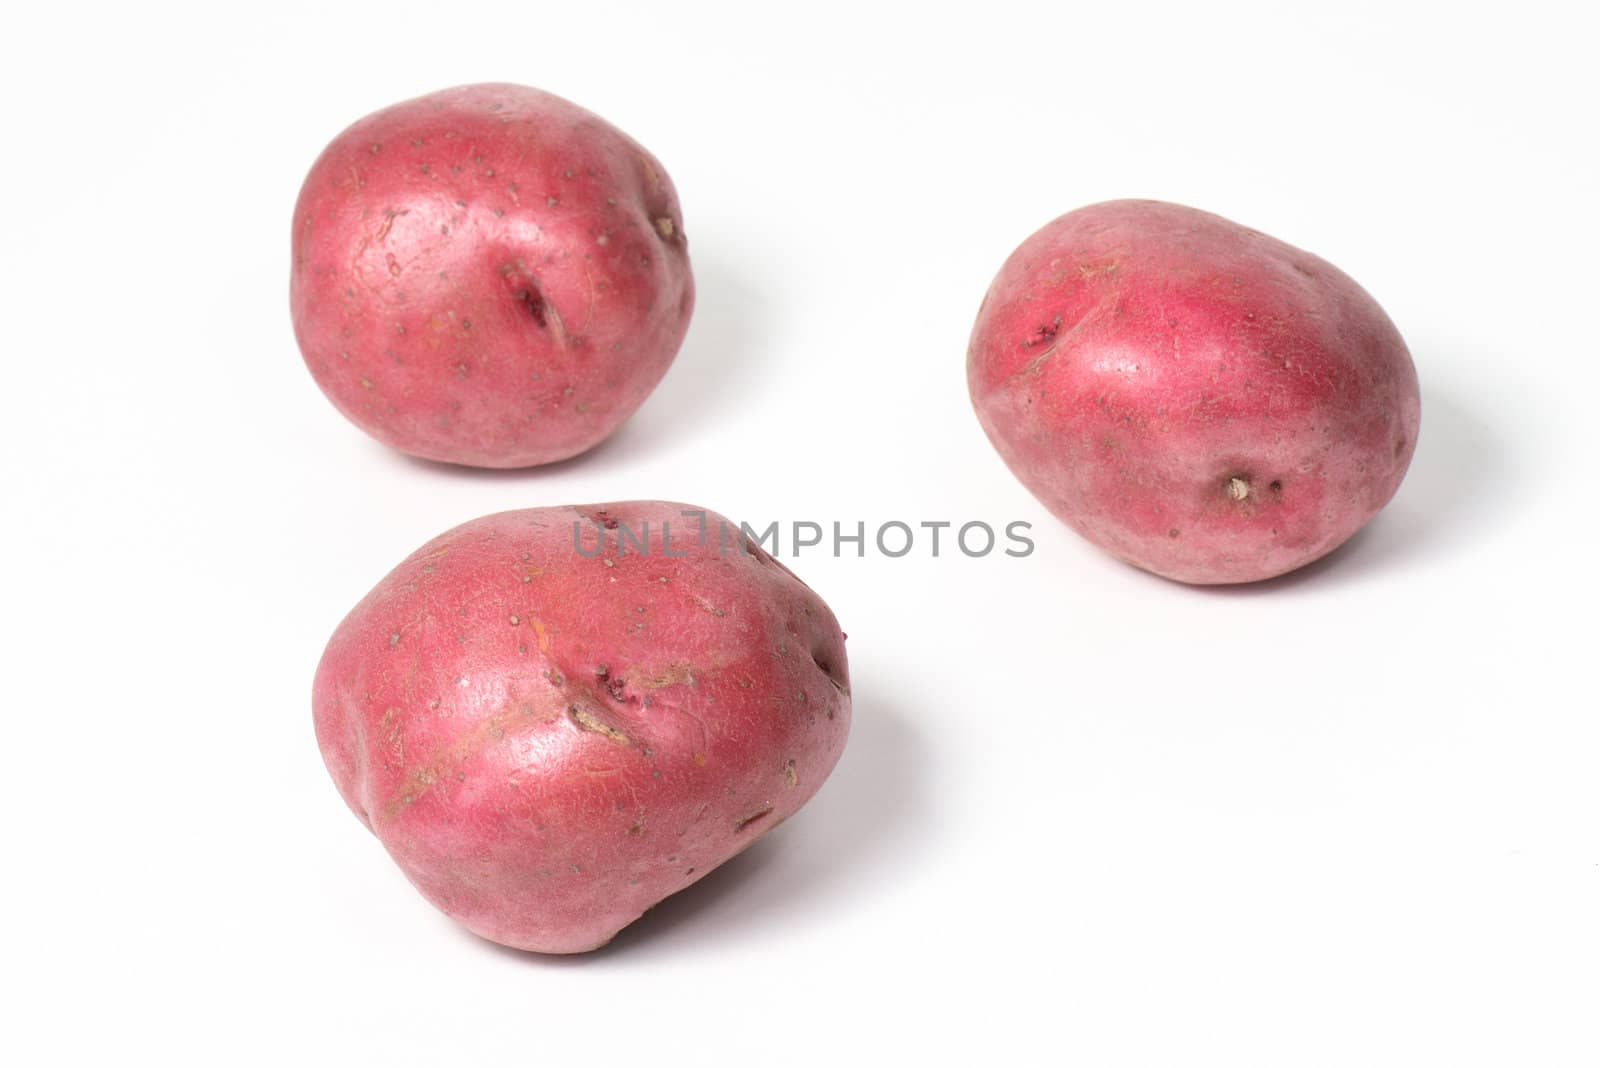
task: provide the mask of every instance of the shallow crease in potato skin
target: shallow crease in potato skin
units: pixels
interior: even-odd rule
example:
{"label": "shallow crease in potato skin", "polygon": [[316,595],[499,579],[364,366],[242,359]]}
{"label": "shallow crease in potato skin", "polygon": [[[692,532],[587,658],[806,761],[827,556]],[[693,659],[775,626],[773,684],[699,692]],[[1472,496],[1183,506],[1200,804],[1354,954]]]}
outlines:
{"label": "shallow crease in potato skin", "polygon": [[1380,306],[1349,277],[1315,256],[1212,214],[1156,201],[1125,200],[1093,205],[1059,217],[1026,240],[1003,265],[980,308],[968,350],[968,386],[980,423],[1011,470],[1058,518],[1120,559],[1169,578],[1196,584],[1238,583],[1270,578],[1308,563],[1341,545],[1385,505],[1399,486],[1415,449],[1421,408],[1416,373],[1404,342]]}
{"label": "shallow crease in potato skin", "polygon": [[318,385],[348,419],[388,446],[423,458],[484,467],[522,467],[566,459],[599,443],[638,407],[667,371],[686,333],[695,295],[677,196],[665,170],[636,142],[602,119],[559,97],[519,85],[488,84],[457,87],[394,105],[354,123],[328,145],[305,178],[296,206],[292,233],[291,308],[297,342]]}
{"label": "shallow crease in potato skin", "polygon": [[[849,730],[851,708],[843,633],[823,600],[787,570],[745,553],[735,537],[719,552],[715,513],[706,513],[712,532],[701,544],[689,506],[659,502],[624,502],[593,506],[535,509],[488,515],[439,536],[402,562],[339,624],[313,681],[314,719],[323,757],[343,797],[428,900],[484,938],[525,950],[564,954],[596,948],[658,901],[692,883],[787,819],[817,791],[839,758]],[[605,552],[583,557],[574,549],[574,523],[592,551],[597,529],[607,531]],[[623,530],[642,536],[647,551],[616,549]]]}

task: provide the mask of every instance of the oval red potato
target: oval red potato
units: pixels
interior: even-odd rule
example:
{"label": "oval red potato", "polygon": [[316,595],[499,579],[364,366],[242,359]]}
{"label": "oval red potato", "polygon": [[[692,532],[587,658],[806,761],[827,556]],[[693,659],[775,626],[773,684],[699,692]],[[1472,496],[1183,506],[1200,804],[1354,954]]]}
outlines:
{"label": "oval red potato", "polygon": [[1165,202],[1126,200],[1098,204],[1061,216],[1027,239],[1002,266],[979,311],[968,353],[968,385],[980,423],[1011,470],[1051,511],[1091,541],[1129,563],[1170,578],[1197,584],[1249,582],[1282,574],[1327,554],[1350,537],[1390,500],[1404,476],[1417,441],[1420,393],[1412,360],[1397,330],[1376,302],[1347,275],[1315,256],[1215,215]]}
{"label": "oval red potato", "polygon": [[324,150],[305,180],[294,213],[290,307],[299,347],[319,387],[349,420],[392,448],[432,460],[496,468],[538,465],[574,456],[607,437],[640,405],[666,372],[685,335],[693,304],[693,287],[678,199],[664,169],[646,150],[606,121],[559,97],[516,85],[488,84],[449,89],[389,107],[352,124]]}
{"label": "oval red potato", "polygon": [[407,557],[358,604],[335,632],[316,671],[313,700],[317,739],[339,792],[426,898],[473,932],[507,946],[549,953],[581,952],[601,946],[660,899],[685,888],[786,820],[816,792],[840,758],[852,713],[843,633],[822,598],[718,515],[663,501],[533,509],[486,516],[446,532]]}

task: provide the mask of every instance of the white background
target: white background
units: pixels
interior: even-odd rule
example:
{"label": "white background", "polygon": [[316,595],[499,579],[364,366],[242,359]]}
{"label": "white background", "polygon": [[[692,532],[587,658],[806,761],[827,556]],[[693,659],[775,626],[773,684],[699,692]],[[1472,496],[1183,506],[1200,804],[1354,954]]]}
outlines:
{"label": "white background", "polygon": [[[1600,281],[1593,29],[1574,6],[1519,2],[1489,16],[1458,4],[981,4],[895,15],[866,5],[452,3],[36,6],[4,16],[4,112],[3,725],[5,1050],[11,1063],[710,1064],[1067,1062],[1086,1065],[1595,1065],[1600,1045],[1600,741],[1595,702],[1597,286]],[[337,620],[394,562],[439,530],[494,509],[628,498],[686,499],[750,521],[1031,520],[1039,549],[1030,559],[800,557],[793,565],[831,604],[849,633],[856,730],[835,776],[801,816],[594,955],[562,960],[501,951],[463,932],[418,897],[334,793],[312,739],[308,694],[315,659]],[[967,406],[963,350],[982,291],[1011,247],[1056,213],[1119,195],[1160,197],[1207,208],[1317,252],[1362,281],[1408,337],[1423,381],[1423,431],[1411,474],[1388,511],[1327,562],[1259,588],[1203,592],[1119,566],[1053,522],[1001,466]],[[319,396],[295,349],[287,313],[289,213],[303,173],[328,138],[369,110],[436,88],[481,79],[534,83],[597,110],[652,148],[679,186],[700,294],[696,319],[675,368],[633,421],[588,457],[544,471],[476,473],[409,461],[368,441]]]}

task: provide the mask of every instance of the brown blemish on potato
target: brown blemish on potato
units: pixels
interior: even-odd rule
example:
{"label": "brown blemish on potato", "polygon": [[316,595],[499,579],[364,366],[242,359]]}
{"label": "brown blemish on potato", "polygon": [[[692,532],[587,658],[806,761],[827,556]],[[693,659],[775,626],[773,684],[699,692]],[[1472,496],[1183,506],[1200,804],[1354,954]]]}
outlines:
{"label": "brown blemish on potato", "polygon": [[733,827],[734,832],[738,833],[744,830],[750,825],[759,821],[770,815],[774,808],[770,805],[765,808],[749,816],[736,820]]}
{"label": "brown blemish on potato", "polygon": [[388,744],[390,762],[397,765],[402,764],[404,759],[404,738],[403,725],[397,708],[391,707],[386,709],[379,723],[385,740]]}
{"label": "brown blemish on potato", "polygon": [[409,214],[411,209],[404,209],[398,210],[391,208],[385,211],[383,221],[375,235],[375,240],[380,244],[385,242],[390,233],[397,218]]}
{"label": "brown blemish on potato", "polygon": [[664,216],[654,219],[654,224],[657,231],[664,240],[672,240],[675,230],[672,219]]}
{"label": "brown blemish on potato", "polygon": [[1048,342],[1045,348],[1041,351],[1019,371],[1012,375],[1011,379],[1019,378],[1025,375],[1036,374],[1042,366],[1064,343],[1098,315],[1104,308],[1103,302],[1086,312],[1064,330],[1061,329],[1063,319],[1057,315],[1050,325],[1049,332],[1045,336],[1043,327],[1022,344],[1025,349],[1042,341]]}
{"label": "brown blemish on potato", "polygon": [[786,762],[783,770],[786,782],[789,788],[795,788],[799,782],[796,766],[796,762],[793,758]]}
{"label": "brown blemish on potato", "polygon": [[536,617],[529,617],[529,622],[536,634],[538,647],[542,651],[548,651],[551,645],[551,640],[548,629],[544,623]]}
{"label": "brown blemish on potato", "polygon": [[639,697],[628,694],[626,679],[620,675],[613,675],[608,665],[600,664],[595,667],[594,674],[596,680],[611,699],[623,703],[637,702]]}
{"label": "brown blemish on potato", "polygon": [[1227,481],[1225,489],[1229,497],[1236,501],[1243,501],[1249,497],[1251,488],[1248,479],[1242,476],[1232,476]]}
{"label": "brown blemish on potato", "polygon": [[593,712],[575,705],[570,705],[567,710],[568,717],[581,730],[600,734],[615,742],[625,746],[632,746],[632,741],[626,733],[603,720]]}
{"label": "brown blemish on potato", "polygon": [[1027,348],[1046,343],[1058,333],[1062,320],[1062,316],[1056,315],[1050,323],[1041,324],[1031,336],[1023,342],[1023,347]]}
{"label": "brown blemish on potato", "polygon": [[[401,792],[389,800],[382,810],[382,818],[386,822],[428,794],[441,779],[451,778],[461,782],[465,778],[460,766],[487,746],[504,740],[513,726],[533,719],[538,707],[524,699],[516,698],[507,701],[497,713],[479,723],[439,751],[412,772]],[[387,740],[402,754],[400,734],[403,723],[398,709],[388,709],[381,721]],[[437,710],[439,703],[437,699],[429,702],[429,710]],[[464,686],[468,681],[463,677],[456,681]]]}
{"label": "brown blemish on potato", "polygon": [[693,687],[696,681],[696,666],[686,662],[680,661],[672,663],[653,673],[646,674],[641,685],[645,688],[654,690],[681,684]]}

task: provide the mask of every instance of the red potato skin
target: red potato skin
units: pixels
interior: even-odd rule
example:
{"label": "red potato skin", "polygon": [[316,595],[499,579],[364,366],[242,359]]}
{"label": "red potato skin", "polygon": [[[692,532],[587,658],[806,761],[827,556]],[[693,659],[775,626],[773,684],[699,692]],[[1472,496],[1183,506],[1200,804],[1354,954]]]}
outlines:
{"label": "red potato skin", "polygon": [[[317,669],[313,691],[315,734],[341,795],[428,900],[481,937],[522,950],[567,954],[599,948],[652,905],[694,882],[786,820],[814,794],[839,760],[852,720],[844,635],[822,598],[732,527],[722,549],[718,515],[708,512],[704,545],[681,503],[627,502],[504,512],[466,523],[426,543],[385,577],[338,626]],[[642,538],[648,524],[648,554],[616,546],[622,526]],[[603,553],[584,558],[573,547],[576,522],[586,551],[598,552],[598,531],[615,522]]]}
{"label": "red potato skin", "polygon": [[695,295],[678,199],[665,171],[641,146],[602,119],[557,96],[515,85],[489,84],[453,88],[386,108],[353,124],[330,143],[307,174],[294,212],[290,298],[296,339],[316,383],[346,417],[381,442],[414,456],[466,465],[507,469],[549,463],[582,453],[609,435],[641,404],[667,371],[687,331]]}
{"label": "red potato skin", "polygon": [[980,308],[968,352],[968,386],[980,423],[1013,473],[1057,516],[1093,543],[1135,566],[1193,585],[1264,580],[1303,566],[1344,543],[1392,498],[1411,460],[1419,429],[1419,387],[1411,356],[1395,327],[1369,294],[1331,263],[1210,213],[1156,201],[1124,200],[1093,205],[1057,218],[1026,240],[1004,264]]}

